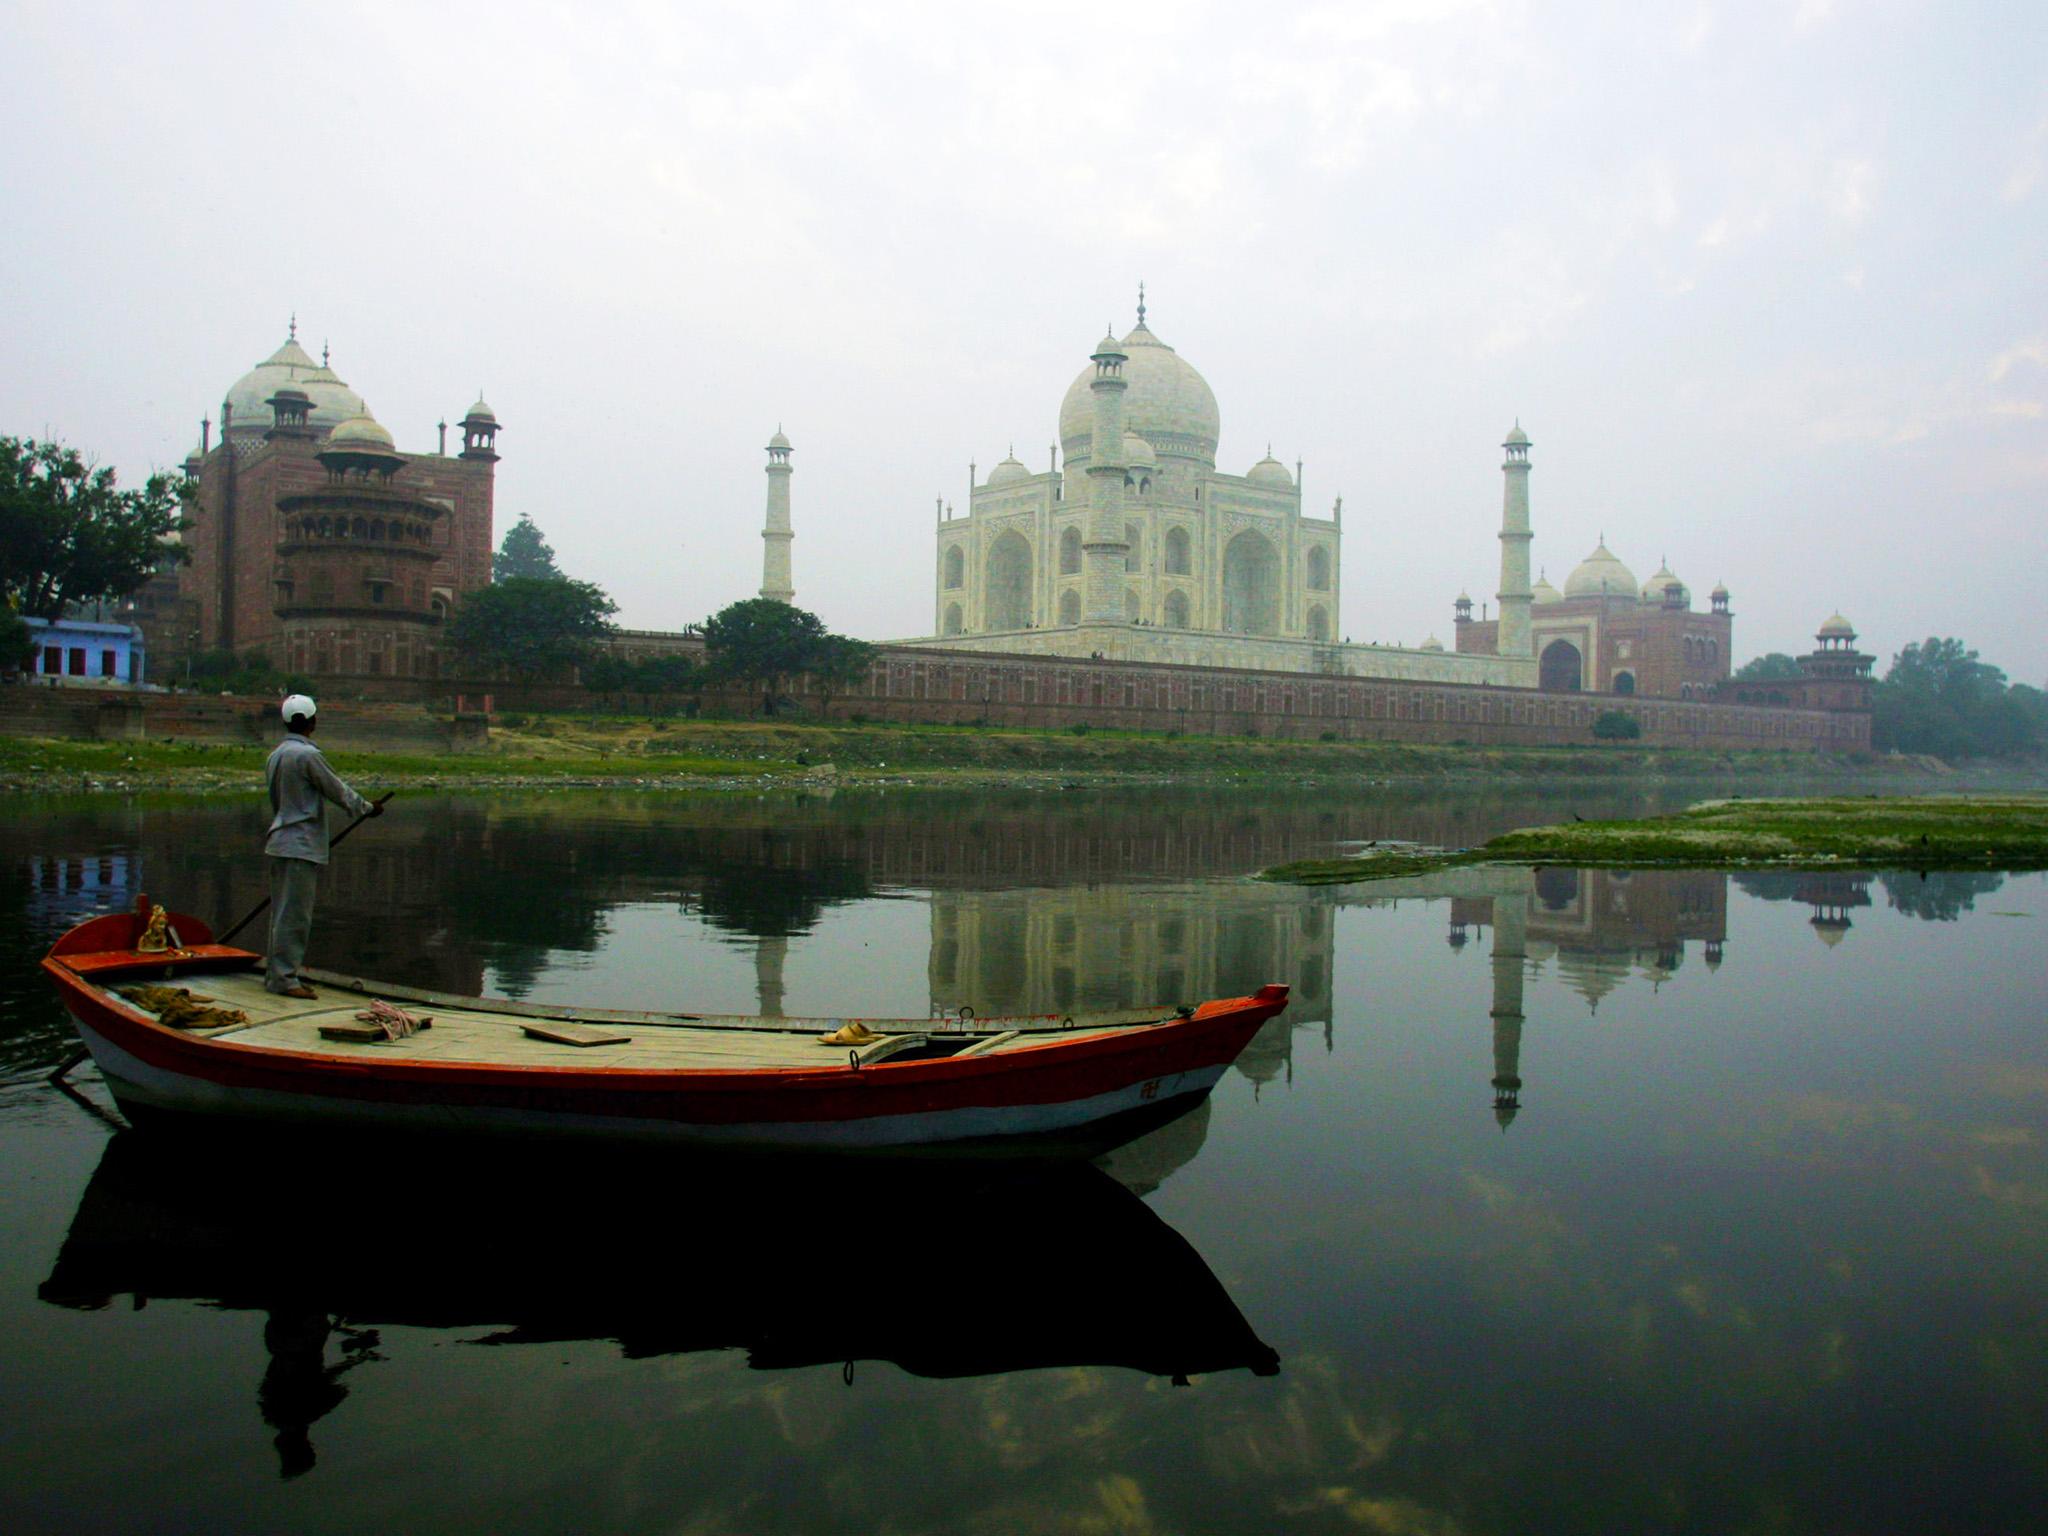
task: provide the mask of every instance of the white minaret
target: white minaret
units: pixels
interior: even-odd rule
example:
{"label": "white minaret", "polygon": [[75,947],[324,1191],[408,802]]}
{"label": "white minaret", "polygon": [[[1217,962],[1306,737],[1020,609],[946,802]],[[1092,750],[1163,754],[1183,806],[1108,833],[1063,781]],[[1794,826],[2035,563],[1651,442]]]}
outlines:
{"label": "white minaret", "polygon": [[1083,548],[1083,622],[1125,624],[1125,561],[1128,551],[1124,520],[1124,396],[1128,384],[1122,372],[1127,357],[1112,333],[1106,335],[1092,356],[1097,374],[1091,384],[1093,411],[1093,440],[1087,474],[1090,493],[1090,505]]}
{"label": "white minaret", "polygon": [[764,547],[764,575],[760,597],[789,604],[793,599],[791,559],[790,479],[792,472],[790,443],[779,427],[768,444],[766,524],[763,531]]}
{"label": "white minaret", "polygon": [[1529,449],[1530,440],[1517,423],[1504,441],[1504,493],[1501,550],[1497,653],[1503,656],[1529,656],[1533,654],[1531,623],[1532,591],[1530,577]]}
{"label": "white minaret", "polygon": [[1492,1007],[1491,1014],[1495,1068],[1493,1079],[1495,1117],[1503,1132],[1518,1112],[1520,1091],[1519,1056],[1523,1026],[1523,984],[1526,955],[1526,898],[1519,894],[1493,897]]}

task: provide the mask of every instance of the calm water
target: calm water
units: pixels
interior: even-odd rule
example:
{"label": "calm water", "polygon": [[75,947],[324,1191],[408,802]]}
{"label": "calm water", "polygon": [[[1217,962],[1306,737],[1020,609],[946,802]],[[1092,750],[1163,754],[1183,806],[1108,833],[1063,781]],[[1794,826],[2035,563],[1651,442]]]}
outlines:
{"label": "calm water", "polygon": [[942,793],[696,799],[598,794],[406,800],[340,851],[324,892],[313,958],[430,986],[609,1004],[814,1013],[1051,1010],[1215,995],[1283,979],[1295,997],[1201,1110],[1087,1168],[755,1175],[637,1152],[408,1154],[295,1146],[260,1130],[193,1144],[122,1136],[40,1081],[70,1041],[33,961],[76,915],[150,894],[204,915],[239,915],[260,897],[255,814],[239,801],[10,802],[0,850],[0,1530],[995,1532],[2048,1531],[2048,883],[2043,877],[1465,871],[1410,885],[1302,892],[1246,882],[1256,867],[1380,837],[1470,843],[1512,824],[1654,806],[1655,795],[1609,789],[1553,800],[1299,792]]}

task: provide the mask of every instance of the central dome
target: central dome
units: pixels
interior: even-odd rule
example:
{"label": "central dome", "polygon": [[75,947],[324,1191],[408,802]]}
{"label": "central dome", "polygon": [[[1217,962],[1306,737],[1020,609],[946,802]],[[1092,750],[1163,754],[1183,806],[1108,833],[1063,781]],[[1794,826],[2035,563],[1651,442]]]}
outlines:
{"label": "central dome", "polygon": [[[1128,357],[1122,372],[1128,386],[1124,398],[1124,431],[1146,440],[1161,457],[1194,458],[1213,469],[1220,432],[1220,415],[1215,396],[1203,377],[1141,322],[1119,344]],[[1069,461],[1086,460],[1091,454],[1093,434],[1092,384],[1097,374],[1093,365],[1082,370],[1065,394],[1060,410],[1059,429],[1063,453]]]}
{"label": "central dome", "polygon": [[1569,574],[1563,593],[1567,599],[1604,596],[1636,598],[1639,589],[1637,580],[1627,566],[1607,549],[1603,539],[1595,550]]}
{"label": "central dome", "polygon": [[238,433],[268,431],[275,418],[267,401],[281,389],[296,389],[306,394],[311,402],[310,423],[317,428],[330,429],[364,412],[363,401],[329,367],[312,359],[298,344],[294,336],[235,384],[224,398],[233,411],[228,430]]}

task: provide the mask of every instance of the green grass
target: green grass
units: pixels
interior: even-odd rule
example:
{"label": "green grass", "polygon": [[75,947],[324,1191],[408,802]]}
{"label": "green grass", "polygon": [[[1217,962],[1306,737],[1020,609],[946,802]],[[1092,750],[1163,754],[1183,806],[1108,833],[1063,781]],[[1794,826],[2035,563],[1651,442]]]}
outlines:
{"label": "green grass", "polygon": [[1351,883],[1474,863],[1649,867],[1808,867],[1847,864],[1870,868],[2022,870],[2048,868],[2048,796],[2033,795],[1728,800],[1704,802],[1674,816],[1636,820],[1577,822],[1508,832],[1475,849],[1305,861],[1269,868],[1259,878],[1295,884]]}

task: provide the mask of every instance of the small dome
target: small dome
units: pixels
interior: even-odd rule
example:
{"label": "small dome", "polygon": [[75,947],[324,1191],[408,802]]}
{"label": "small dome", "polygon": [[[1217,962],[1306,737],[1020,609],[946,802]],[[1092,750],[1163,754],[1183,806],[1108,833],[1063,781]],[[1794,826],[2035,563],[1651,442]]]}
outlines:
{"label": "small dome", "polygon": [[1006,458],[991,469],[986,484],[993,485],[1011,483],[1029,478],[1030,472],[1024,464],[1016,458],[1013,449]]}
{"label": "small dome", "polygon": [[1503,447],[1529,446],[1531,441],[1517,421],[1504,441]]}
{"label": "small dome", "polygon": [[1647,605],[1661,606],[1665,602],[1667,588],[1675,584],[1679,587],[1685,600],[1689,604],[1690,592],[1683,582],[1670,571],[1667,565],[1660,563],[1659,570],[1645,582],[1640,591],[1640,600]]}
{"label": "small dome", "polygon": [[1454,601],[1454,607],[1468,608],[1473,604],[1468,591],[1462,589]]}
{"label": "small dome", "polygon": [[488,404],[480,395],[476,401],[469,409],[465,415],[464,421],[473,420],[495,422],[497,418]]}
{"label": "small dome", "polygon": [[1607,549],[1603,540],[1590,555],[1570,573],[1563,594],[1572,599],[1603,596],[1634,597],[1638,591],[1638,583],[1630,569]]}
{"label": "small dome", "polygon": [[1725,599],[1731,595],[1724,583],[1717,582],[1710,595],[1711,597]]}
{"label": "small dome", "polygon": [[1533,603],[1539,605],[1559,602],[1563,600],[1562,594],[1551,584],[1547,581],[1547,577],[1540,575],[1532,590]]}
{"label": "small dome", "polygon": [[780,427],[771,437],[766,446],[770,449],[790,450],[792,445]]}
{"label": "small dome", "polygon": [[1856,633],[1851,622],[1837,612],[1822,624],[1818,632],[1819,636],[1830,638],[1839,637],[1854,639]]}
{"label": "small dome", "polygon": [[331,448],[361,449],[365,448],[395,451],[395,443],[390,433],[365,410],[336,426],[330,434],[327,445]]}
{"label": "small dome", "polygon": [[1424,639],[1419,648],[1421,651],[1442,652],[1445,648],[1441,641],[1432,633]]}
{"label": "small dome", "polygon": [[308,420],[316,427],[329,428],[363,412],[363,401],[324,363],[317,364],[292,337],[231,387],[224,400],[230,412],[226,422],[226,431],[260,433],[269,429],[275,417],[267,402],[283,388],[303,389],[313,405]]}
{"label": "small dome", "polygon": [[1126,433],[1123,439],[1124,464],[1130,468],[1156,468],[1157,457],[1150,443],[1136,434]]}
{"label": "small dome", "polygon": [[1127,355],[1112,332],[1107,332],[1091,354],[1091,358],[1099,358],[1111,356],[1122,357]]}
{"label": "small dome", "polygon": [[1269,447],[1267,455],[1248,470],[1247,479],[1255,483],[1292,487],[1293,479],[1286,467],[1272,456]]}

